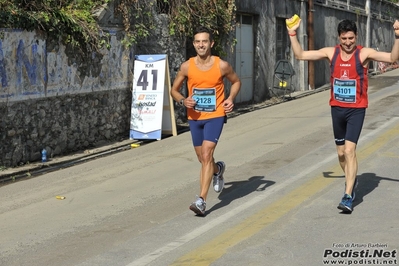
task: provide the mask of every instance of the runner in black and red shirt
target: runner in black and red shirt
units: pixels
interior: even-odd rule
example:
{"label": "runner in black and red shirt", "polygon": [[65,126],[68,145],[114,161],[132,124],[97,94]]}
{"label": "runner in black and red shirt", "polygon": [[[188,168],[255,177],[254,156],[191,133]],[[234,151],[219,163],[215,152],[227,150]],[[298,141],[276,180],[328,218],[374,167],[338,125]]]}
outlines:
{"label": "runner in black and red shirt", "polygon": [[[300,60],[308,60],[308,61],[325,59],[329,60],[331,69],[331,93],[330,102],[334,135],[338,156],[339,163],[345,174],[345,192],[341,201],[337,207],[344,212],[352,213],[352,203],[355,197],[354,190],[357,183],[356,177],[358,168],[356,153],[356,147],[362,128],[365,115],[365,111],[368,106],[368,98],[367,94],[368,84],[368,65],[370,61],[378,61],[392,63],[396,62],[399,58],[399,22],[397,19],[393,25],[393,29],[395,33],[395,41],[391,53],[377,51],[371,48],[367,48],[356,44],[357,38],[357,27],[355,22],[350,20],[344,20],[339,23],[337,28],[339,44],[334,47],[327,47],[316,50],[304,51],[298,41],[296,35],[296,31],[300,25],[301,19],[294,25],[287,28],[290,39],[293,52],[296,58]],[[287,24],[292,24],[292,19],[287,19]]]}

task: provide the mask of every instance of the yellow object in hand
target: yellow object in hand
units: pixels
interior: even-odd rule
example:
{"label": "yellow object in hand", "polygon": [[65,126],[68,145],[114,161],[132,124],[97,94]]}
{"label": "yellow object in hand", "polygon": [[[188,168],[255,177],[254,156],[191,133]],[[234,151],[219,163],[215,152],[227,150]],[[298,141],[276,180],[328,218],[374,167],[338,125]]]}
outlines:
{"label": "yellow object in hand", "polygon": [[294,16],[289,19],[286,19],[286,24],[288,28],[291,28],[296,25],[299,21],[300,17],[296,14]]}

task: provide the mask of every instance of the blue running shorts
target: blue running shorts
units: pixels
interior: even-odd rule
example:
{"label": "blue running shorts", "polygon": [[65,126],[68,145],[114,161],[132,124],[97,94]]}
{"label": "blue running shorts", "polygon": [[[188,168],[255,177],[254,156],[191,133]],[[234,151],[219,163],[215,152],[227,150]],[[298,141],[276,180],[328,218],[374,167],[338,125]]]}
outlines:
{"label": "blue running shorts", "polygon": [[223,126],[226,121],[226,116],[221,117],[203,120],[188,120],[192,138],[192,140],[194,147],[201,146],[204,140],[210,141],[216,143],[217,143],[222,132]]}

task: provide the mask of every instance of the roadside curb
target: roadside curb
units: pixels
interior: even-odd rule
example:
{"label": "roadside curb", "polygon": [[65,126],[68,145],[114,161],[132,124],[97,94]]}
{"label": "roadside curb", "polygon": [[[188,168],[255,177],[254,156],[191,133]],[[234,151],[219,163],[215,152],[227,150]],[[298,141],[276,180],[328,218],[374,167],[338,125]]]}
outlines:
{"label": "roadside curb", "polygon": [[11,168],[6,170],[1,173],[0,178],[0,184],[15,181],[22,178],[29,178],[34,175],[38,175],[49,172],[68,167],[88,161],[99,157],[104,156],[121,151],[131,149],[131,144],[136,143],[142,144],[140,141],[132,140],[126,140],[113,144],[93,149],[94,150],[87,150],[65,156],[50,158],[49,161],[43,163],[39,162],[34,163],[15,168]]}

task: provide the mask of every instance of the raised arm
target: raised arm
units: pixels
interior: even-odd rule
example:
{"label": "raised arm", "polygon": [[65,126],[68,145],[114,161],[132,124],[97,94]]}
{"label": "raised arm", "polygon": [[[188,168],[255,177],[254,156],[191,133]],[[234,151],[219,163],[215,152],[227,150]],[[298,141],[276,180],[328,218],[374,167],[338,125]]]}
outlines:
{"label": "raised arm", "polygon": [[391,63],[395,62],[399,60],[399,22],[397,19],[393,25],[394,32],[395,34],[395,40],[392,49],[390,53],[386,52],[377,51],[373,49],[370,48],[366,48],[365,51],[366,58],[364,59],[369,61],[371,60],[384,62]]}
{"label": "raised arm", "polygon": [[295,25],[290,28],[288,26],[287,28],[291,43],[291,47],[295,56],[296,59],[301,60],[306,60],[310,61],[326,59],[331,59],[334,51],[334,47],[327,47],[317,50],[304,51],[299,42],[296,35],[296,31],[300,25],[301,21],[299,18],[299,22]]}

